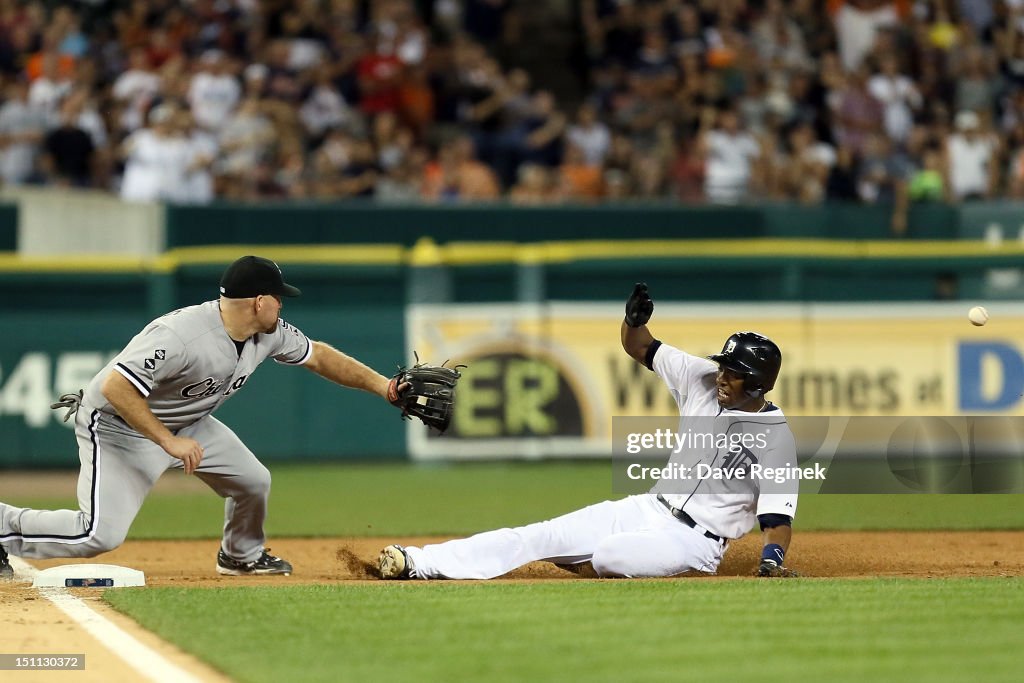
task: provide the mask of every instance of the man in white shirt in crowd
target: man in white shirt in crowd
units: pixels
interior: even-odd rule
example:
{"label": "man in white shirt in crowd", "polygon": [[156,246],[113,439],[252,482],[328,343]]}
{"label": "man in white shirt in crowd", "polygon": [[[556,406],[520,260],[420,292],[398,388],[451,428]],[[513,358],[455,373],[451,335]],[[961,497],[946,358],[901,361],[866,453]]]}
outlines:
{"label": "man in white shirt in crowd", "polygon": [[196,124],[207,130],[216,131],[227,121],[239,102],[242,90],[237,78],[231,72],[231,66],[224,54],[218,50],[209,50],[200,57],[200,63],[203,69],[192,78],[188,93],[188,99]]}
{"label": "man in white shirt in crowd", "polygon": [[960,111],[955,118],[955,132],[948,139],[946,145],[946,173],[952,199],[956,201],[983,199],[990,197],[998,181],[998,143],[994,136],[981,130],[980,116],[972,111]]}
{"label": "man in white shirt in crowd", "polygon": [[721,204],[735,204],[743,200],[760,182],[762,152],[760,144],[752,135],[742,128],[738,114],[730,109],[718,113],[718,126],[708,131],[705,127],[713,114],[709,109],[703,116],[702,125],[705,129],[698,140],[698,152],[705,161],[705,196],[709,202]]}

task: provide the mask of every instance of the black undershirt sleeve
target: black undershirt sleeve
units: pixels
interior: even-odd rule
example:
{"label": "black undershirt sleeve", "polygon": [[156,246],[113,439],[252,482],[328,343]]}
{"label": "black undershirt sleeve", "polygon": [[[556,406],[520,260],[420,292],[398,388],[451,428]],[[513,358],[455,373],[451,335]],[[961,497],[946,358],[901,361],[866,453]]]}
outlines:
{"label": "black undershirt sleeve", "polygon": [[767,528],[771,528],[779,526],[792,526],[792,517],[784,514],[770,513],[757,516],[759,522],[761,531]]}

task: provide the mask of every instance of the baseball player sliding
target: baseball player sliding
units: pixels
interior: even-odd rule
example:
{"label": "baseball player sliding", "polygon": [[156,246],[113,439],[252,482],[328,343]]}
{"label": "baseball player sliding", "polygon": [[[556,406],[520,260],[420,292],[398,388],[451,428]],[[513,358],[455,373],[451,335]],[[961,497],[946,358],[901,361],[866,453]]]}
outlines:
{"label": "baseball player sliding", "polygon": [[[685,490],[655,486],[650,493],[599,503],[554,519],[517,528],[488,531],[469,538],[421,547],[391,545],[382,550],[377,563],[383,579],[489,579],[530,562],[544,559],[568,567],[590,561],[600,577],[668,577],[690,570],[715,573],[730,540],[742,537],[759,521],[762,532],[763,547],[758,576],[796,576],[782,564],[791,539],[791,526],[798,502],[795,486],[778,491],[730,482],[717,488],[706,481],[698,481]],[[781,410],[764,397],[775,385],[781,364],[781,351],[770,339],[748,331],[730,335],[721,353],[704,360],[655,339],[647,327],[654,307],[645,284],[637,284],[627,303],[620,339],[625,352],[659,375],[677,401],[683,425],[697,421],[725,423],[731,431],[738,425],[770,425],[758,432],[767,438],[746,440],[743,444],[697,454],[706,466],[742,463],[776,467],[797,463],[795,442]]]}
{"label": "baseball player sliding", "polygon": [[325,343],[308,339],[303,333],[280,318],[283,297],[299,296],[300,290],[284,282],[281,271],[272,260],[246,255],[227,267],[220,282],[220,299],[180,309],[152,321],[93,379],[83,394],[61,397],[74,415],[81,467],[78,485],[79,510],[31,510],[0,503],[0,577],[13,575],[6,552],[29,558],[91,557],[121,546],[148,492],[165,470],[174,467],[196,475],[226,500],[223,538],[215,569],[225,575],[290,574],[293,566],[265,549],[264,527],[271,482],[270,473],[229,428],[211,415],[225,401],[244,386],[260,363],[269,358],[284,364],[302,366],[335,383],[373,393],[399,405],[409,385],[385,377]]}

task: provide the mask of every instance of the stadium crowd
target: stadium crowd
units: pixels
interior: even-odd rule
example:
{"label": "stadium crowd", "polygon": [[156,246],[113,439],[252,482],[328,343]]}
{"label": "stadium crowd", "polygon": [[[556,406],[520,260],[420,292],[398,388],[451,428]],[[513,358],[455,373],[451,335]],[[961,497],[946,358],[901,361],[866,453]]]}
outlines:
{"label": "stadium crowd", "polygon": [[1000,196],[1024,197],[1024,0],[579,0],[575,2],[580,59],[557,65],[585,84],[582,102],[538,87],[528,71],[500,61],[494,46],[532,40],[518,31],[516,0],[82,0],[77,3],[0,0],[0,72],[4,80],[0,120],[0,176],[5,184],[46,184],[109,189],[126,199],[190,202],[230,199],[373,197],[379,201],[474,201],[504,199],[521,204],[634,199],[732,203],[756,199],[815,203],[834,199],[895,205],[894,228],[900,230],[908,201],[962,201]]}

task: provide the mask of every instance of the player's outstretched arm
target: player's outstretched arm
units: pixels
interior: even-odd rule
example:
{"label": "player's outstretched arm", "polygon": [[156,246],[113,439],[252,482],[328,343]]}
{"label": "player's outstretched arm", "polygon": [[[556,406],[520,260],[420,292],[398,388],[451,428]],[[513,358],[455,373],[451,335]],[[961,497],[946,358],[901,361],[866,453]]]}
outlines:
{"label": "player's outstretched arm", "polygon": [[654,339],[646,325],[653,313],[654,304],[648,293],[648,289],[646,283],[637,283],[625,306],[625,316],[621,325],[620,337],[622,346],[626,353],[641,363],[646,363],[647,351]]}
{"label": "player's outstretched arm", "polygon": [[373,393],[387,399],[388,379],[357,360],[321,341],[314,341],[311,358],[305,363],[305,367],[328,380],[346,387],[358,389]]}

